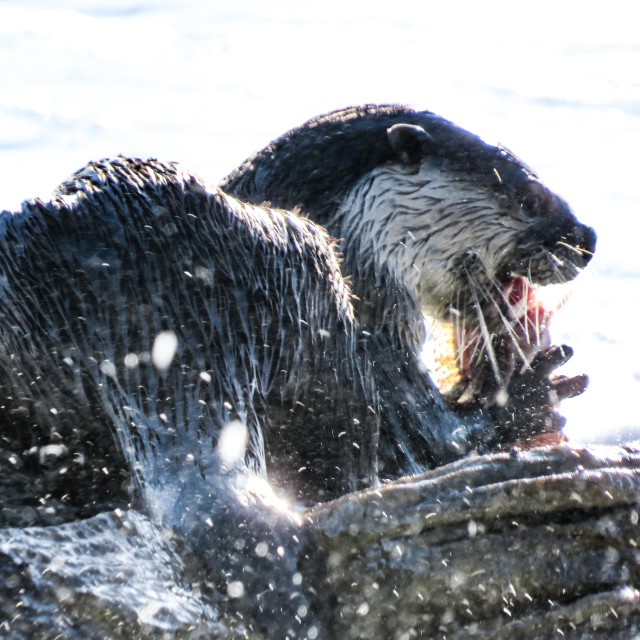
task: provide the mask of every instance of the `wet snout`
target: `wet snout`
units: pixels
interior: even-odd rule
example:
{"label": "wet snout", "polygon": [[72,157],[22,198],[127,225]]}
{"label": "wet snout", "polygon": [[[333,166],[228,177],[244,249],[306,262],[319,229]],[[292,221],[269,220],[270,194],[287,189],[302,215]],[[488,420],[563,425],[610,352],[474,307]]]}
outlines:
{"label": "wet snout", "polygon": [[573,217],[555,220],[544,219],[538,222],[532,230],[532,236],[538,246],[553,255],[559,260],[566,260],[578,269],[582,269],[589,263],[595,251],[597,235],[591,227],[581,224]]}
{"label": "wet snout", "polygon": [[583,267],[587,265],[593,256],[595,251],[597,238],[596,233],[593,228],[578,223],[574,230],[573,236],[568,243],[571,247],[575,248],[578,255],[582,260],[582,265],[575,265]]}
{"label": "wet snout", "polygon": [[576,268],[584,268],[589,262],[594,255],[596,244],[596,233],[592,228],[576,222],[570,229],[560,230],[560,233],[555,236],[555,240],[545,247],[553,254],[566,257]]}

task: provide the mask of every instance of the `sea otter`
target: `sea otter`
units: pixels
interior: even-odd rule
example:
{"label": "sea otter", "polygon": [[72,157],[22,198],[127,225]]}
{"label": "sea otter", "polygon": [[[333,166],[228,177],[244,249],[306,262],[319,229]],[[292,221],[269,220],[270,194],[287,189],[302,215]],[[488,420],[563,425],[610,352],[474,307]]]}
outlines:
{"label": "sea otter", "polygon": [[[62,185],[50,203],[26,203],[21,214],[2,214],[2,283],[5,299],[0,314],[0,383],[4,397],[1,413],[4,463],[0,481],[7,489],[2,514],[6,523],[26,504],[36,507],[44,523],[80,517],[129,502],[127,466],[107,433],[113,421],[126,457],[149,491],[153,483],[136,456],[146,457],[140,446],[164,449],[167,438],[180,440],[185,424],[172,425],[171,412],[184,424],[186,407],[205,405],[214,447],[221,425],[235,419],[249,427],[249,463],[289,497],[306,504],[453,460],[475,450],[487,451],[560,426],[556,401],[583,391],[585,377],[549,379],[549,374],[572,354],[569,348],[546,348],[545,318],[528,286],[572,279],[589,261],[595,246],[595,232],[577,222],[566,204],[542,185],[533,172],[505,148],[492,146],[434,114],[397,106],[347,108],[315,119],[276,140],[223,180],[221,187],[242,200],[298,210],[302,215],[246,207],[216,191],[220,208],[255,236],[250,250],[226,239],[220,230],[195,235],[176,244],[176,218],[187,216],[183,194],[204,189],[202,181],[162,163],[121,159],[90,165]],[[465,393],[443,397],[420,362],[424,311],[441,319],[454,318]],[[169,380],[177,365],[151,382],[137,380],[146,369],[155,334],[187,332],[178,339],[178,353],[197,353],[173,382],[179,389],[206,388],[205,381],[185,371],[197,365],[215,388],[206,398],[178,400]],[[209,248],[219,274],[229,272],[228,282],[214,281],[228,299],[215,311],[197,307],[188,284],[203,289],[212,270],[197,264],[168,272]],[[307,257],[293,270],[279,259],[297,233],[313,238],[324,264]],[[163,444],[150,444],[148,426],[138,434],[137,408],[112,408],[130,393],[119,377],[137,386],[137,402],[156,414],[153,431]],[[337,291],[325,298],[308,297],[307,280],[328,279]],[[105,355],[92,357],[93,379],[68,349],[90,352],[101,344]],[[273,233],[257,233],[261,225],[281,229],[281,245],[270,243]],[[130,257],[115,261],[106,237]],[[89,321],[88,299],[95,314],[108,302],[109,312]],[[342,315],[327,322],[322,317],[336,307]],[[121,392],[104,399],[117,380]],[[89,266],[72,266],[86,254]],[[112,224],[122,225],[117,234],[105,230]],[[339,238],[340,265],[332,237]]]}
{"label": "sea otter", "polygon": [[[556,401],[583,392],[587,376],[548,378],[550,372],[572,355],[569,347],[548,347],[548,314],[536,301],[533,287],[573,279],[594,255],[596,236],[592,229],[578,222],[565,202],[543,185],[534,172],[506,148],[491,145],[433,113],[395,105],[368,105],[336,111],[313,119],[270,143],[223,180],[219,187],[242,200],[301,211],[339,240],[343,274],[353,286],[355,316],[366,336],[380,402],[381,427],[378,461],[385,478],[443,464],[476,448],[483,450],[545,431],[557,430],[564,422],[556,411]],[[445,402],[424,370],[419,353],[424,340],[424,313],[453,324],[463,381],[452,397],[459,403]]]}

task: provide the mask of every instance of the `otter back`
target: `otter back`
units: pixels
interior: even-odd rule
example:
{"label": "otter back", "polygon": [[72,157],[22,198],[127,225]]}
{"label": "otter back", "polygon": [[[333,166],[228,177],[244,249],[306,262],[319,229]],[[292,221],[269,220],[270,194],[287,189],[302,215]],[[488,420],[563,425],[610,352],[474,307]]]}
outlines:
{"label": "otter back", "polygon": [[[366,373],[369,364],[358,352],[350,293],[342,278],[330,239],[322,229],[290,214],[243,205],[169,164],[119,158],[89,165],[63,184],[51,202],[27,202],[18,214],[3,213],[0,240],[0,373],[5,401],[2,427],[14,450],[66,451],[53,471],[62,474],[48,490],[68,491],[67,480],[75,469],[85,475],[85,503],[92,486],[114,477],[123,466],[109,441],[112,432],[145,497],[171,521],[179,501],[203,481],[218,491],[227,491],[220,477],[242,467],[268,477],[294,500],[316,501],[374,482],[377,424],[370,408],[376,401]],[[239,460],[223,463],[216,448],[223,426],[235,421],[247,426],[248,444]],[[161,334],[175,337],[175,355],[160,366],[153,358],[154,341]],[[51,463],[44,453],[35,462]],[[119,496],[117,484],[108,489]]]}

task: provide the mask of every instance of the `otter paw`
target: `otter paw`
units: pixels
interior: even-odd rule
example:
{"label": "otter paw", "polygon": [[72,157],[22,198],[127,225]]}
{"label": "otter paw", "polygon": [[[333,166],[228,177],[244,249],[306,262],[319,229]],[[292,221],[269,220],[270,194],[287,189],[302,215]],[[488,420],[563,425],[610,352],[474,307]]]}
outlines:
{"label": "otter paw", "polygon": [[571,377],[554,375],[555,370],[566,363],[573,356],[573,350],[566,345],[553,346],[538,354],[525,370],[514,374],[507,389],[503,393],[501,407],[495,407],[497,414],[496,429],[500,445],[512,444],[539,434],[559,432],[565,423],[565,418],[558,413],[558,405],[562,400],[580,395],[588,386],[588,376],[580,375]]}

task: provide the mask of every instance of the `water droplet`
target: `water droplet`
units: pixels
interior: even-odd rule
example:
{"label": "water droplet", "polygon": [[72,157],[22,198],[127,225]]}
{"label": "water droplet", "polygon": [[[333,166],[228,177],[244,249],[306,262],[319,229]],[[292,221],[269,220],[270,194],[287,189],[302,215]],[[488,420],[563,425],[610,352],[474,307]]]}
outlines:
{"label": "water droplet", "polygon": [[166,370],[170,365],[176,353],[178,342],[177,336],[171,331],[163,331],[157,335],[154,341],[151,358],[154,364],[159,370]]}
{"label": "water droplet", "polygon": [[48,459],[53,458],[57,458],[66,455],[68,451],[67,447],[65,445],[57,444],[50,444],[44,446],[40,448],[39,453],[39,459],[42,464]]}
{"label": "water droplet", "polygon": [[227,593],[230,598],[239,598],[243,597],[245,592],[243,583],[240,581],[232,581],[227,586]]}
{"label": "water droplet", "polygon": [[116,377],[116,369],[114,364],[108,360],[103,360],[100,364],[99,368],[101,372],[106,376],[114,378]]}
{"label": "water droplet", "polygon": [[230,422],[223,427],[219,437],[217,451],[222,462],[227,466],[231,466],[242,459],[244,456],[248,440],[248,432],[247,427],[241,422],[236,420]]}
{"label": "water droplet", "polygon": [[204,267],[200,266],[195,268],[194,273],[195,277],[200,280],[207,284],[211,285],[213,282],[213,275],[212,271]]}
{"label": "water droplet", "polygon": [[124,364],[127,369],[132,369],[138,366],[139,362],[139,356],[135,353],[128,353],[124,359]]}

